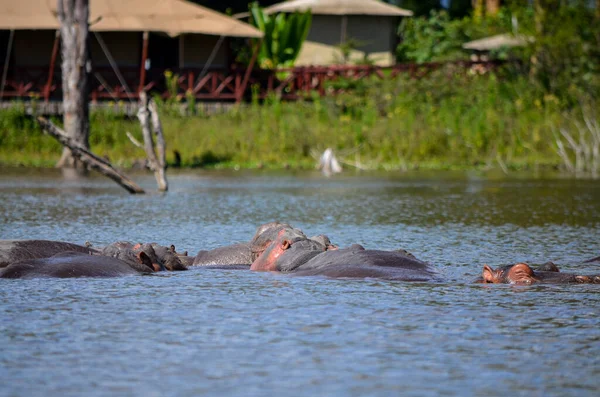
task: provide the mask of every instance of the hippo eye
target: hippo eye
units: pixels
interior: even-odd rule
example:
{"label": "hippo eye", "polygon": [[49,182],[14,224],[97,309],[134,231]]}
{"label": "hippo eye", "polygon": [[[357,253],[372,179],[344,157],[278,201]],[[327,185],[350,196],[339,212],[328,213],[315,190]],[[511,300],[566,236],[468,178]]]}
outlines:
{"label": "hippo eye", "polygon": [[288,240],[284,240],[281,245],[281,249],[285,250],[289,249],[289,248],[291,245],[289,241]]}

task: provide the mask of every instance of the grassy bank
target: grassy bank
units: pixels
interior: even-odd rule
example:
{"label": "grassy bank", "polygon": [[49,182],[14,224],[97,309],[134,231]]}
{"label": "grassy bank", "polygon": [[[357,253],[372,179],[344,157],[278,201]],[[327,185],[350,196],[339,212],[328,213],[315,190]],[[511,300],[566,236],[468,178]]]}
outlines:
{"label": "grassy bank", "polygon": [[[401,169],[424,168],[441,169],[498,166],[516,169],[535,167],[555,167],[564,163],[557,152],[555,135],[559,127],[571,128],[582,115],[582,106],[543,93],[525,79],[501,72],[495,74],[444,70],[424,79],[414,80],[400,78],[393,81],[367,80],[352,84],[352,93],[324,99],[316,97],[293,103],[271,100],[260,104],[256,102],[238,107],[226,113],[208,117],[203,115],[181,116],[167,103],[161,103],[162,120],[168,146],[168,162],[174,164],[174,149],[181,154],[181,165],[185,167],[273,167],[311,168],[315,163],[314,155],[331,146],[344,161],[369,169]],[[53,166],[60,154],[60,145],[50,137],[43,135],[32,119],[17,108],[0,111],[0,161],[1,165]],[[108,156],[115,164],[125,167],[144,155],[143,151],[133,146],[125,135],[126,130],[141,137],[138,121],[101,111],[92,113],[90,142],[94,153]],[[588,109],[594,116],[599,109],[598,101],[593,103]]]}

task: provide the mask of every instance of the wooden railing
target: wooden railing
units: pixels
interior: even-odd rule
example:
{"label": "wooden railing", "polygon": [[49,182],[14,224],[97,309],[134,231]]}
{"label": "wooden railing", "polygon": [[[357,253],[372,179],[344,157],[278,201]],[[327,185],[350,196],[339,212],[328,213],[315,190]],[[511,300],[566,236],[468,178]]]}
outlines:
{"label": "wooden railing", "polygon": [[[137,67],[121,68],[119,77],[111,68],[95,68],[90,79],[92,101],[107,100],[137,100],[140,90],[157,93],[164,98],[174,95],[184,98],[191,95],[199,101],[237,101],[250,98],[254,89],[262,99],[274,94],[288,100],[293,100],[316,92],[322,96],[339,94],[345,90],[342,85],[331,84],[341,79],[352,82],[369,77],[382,78],[393,78],[403,73],[413,78],[420,78],[444,66],[452,65],[459,69],[489,70],[497,67],[500,62],[465,62],[410,64],[400,64],[388,67],[370,66],[325,66],[297,67],[275,71],[261,70],[254,70],[245,85],[244,77],[246,70],[242,67],[227,69],[211,69],[205,70],[188,68],[171,72],[177,77],[175,87],[168,89],[165,77],[166,69],[153,69],[146,72],[145,81],[141,83]],[[44,67],[9,68],[8,76],[1,99],[7,99],[36,97],[47,101],[60,99],[62,95],[60,70],[55,70],[53,76],[49,77],[49,68]]]}

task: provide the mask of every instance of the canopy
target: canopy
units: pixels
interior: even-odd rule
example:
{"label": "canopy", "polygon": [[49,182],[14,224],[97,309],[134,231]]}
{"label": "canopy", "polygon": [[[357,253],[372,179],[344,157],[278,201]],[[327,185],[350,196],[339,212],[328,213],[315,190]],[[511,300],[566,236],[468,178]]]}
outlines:
{"label": "canopy", "polygon": [[499,49],[505,47],[514,47],[525,46],[534,39],[524,36],[514,36],[510,34],[500,34],[464,43],[462,47],[465,49],[476,51],[490,51]]}
{"label": "canopy", "polygon": [[[245,37],[262,37],[262,32],[248,24],[236,20],[228,16],[198,5],[182,0],[90,0],[90,30],[99,32],[106,31],[141,31],[164,32],[173,35],[188,33]],[[11,29],[18,30],[59,29],[59,23],[56,16],[57,0],[0,0],[0,29],[7,30]]]}
{"label": "canopy", "polygon": [[286,12],[290,13],[298,11],[303,12],[310,9],[312,14],[329,15],[367,15],[390,16],[412,16],[414,12],[384,3],[378,0],[289,0],[266,8],[265,12],[270,13]]}

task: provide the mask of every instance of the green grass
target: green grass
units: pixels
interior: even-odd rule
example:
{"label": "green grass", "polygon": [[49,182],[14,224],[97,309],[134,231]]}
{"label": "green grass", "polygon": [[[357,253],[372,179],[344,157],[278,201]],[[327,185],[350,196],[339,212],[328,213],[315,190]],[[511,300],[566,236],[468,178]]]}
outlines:
{"label": "green grass", "polygon": [[[511,169],[559,166],[562,162],[555,149],[553,128],[567,123],[570,117],[577,117],[581,109],[562,102],[559,98],[544,94],[525,79],[502,73],[482,75],[443,70],[425,79],[365,80],[353,85],[352,93],[326,98],[313,97],[304,101],[292,102],[269,100],[236,107],[227,113],[210,116],[181,116],[166,103],[161,104],[161,115],[168,148],[167,162],[174,163],[173,150],[180,152],[183,167],[239,168],[313,168],[316,160],[312,156],[330,147],[347,163],[357,163],[368,169],[449,169],[495,167],[501,162]],[[61,153],[60,145],[50,137],[43,135],[33,120],[18,108],[0,111],[0,165],[54,166]],[[90,142],[94,153],[108,157],[116,166],[127,167],[136,159],[144,158],[144,151],[131,145],[125,134],[128,130],[141,140],[140,128],[136,119],[128,119],[103,110],[92,113]],[[598,104],[594,103],[593,110],[598,111]]]}

